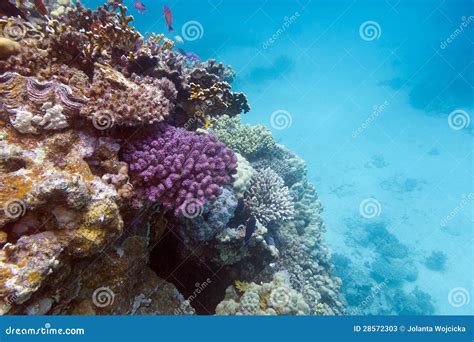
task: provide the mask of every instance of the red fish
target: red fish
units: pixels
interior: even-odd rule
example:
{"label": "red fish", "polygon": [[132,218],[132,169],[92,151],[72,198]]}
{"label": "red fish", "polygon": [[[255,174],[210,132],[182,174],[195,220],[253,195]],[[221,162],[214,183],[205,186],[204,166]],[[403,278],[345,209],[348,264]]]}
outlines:
{"label": "red fish", "polygon": [[145,13],[146,11],[145,5],[139,0],[136,0],[134,3],[134,8],[138,10],[137,11],[141,14]]}
{"label": "red fish", "polygon": [[36,9],[41,15],[46,16],[48,13],[48,11],[45,5],[44,0],[34,0],[34,4],[36,8]]}
{"label": "red fish", "polygon": [[172,22],[173,24],[173,16],[171,10],[166,6],[164,6],[164,15],[169,32],[173,31]]}

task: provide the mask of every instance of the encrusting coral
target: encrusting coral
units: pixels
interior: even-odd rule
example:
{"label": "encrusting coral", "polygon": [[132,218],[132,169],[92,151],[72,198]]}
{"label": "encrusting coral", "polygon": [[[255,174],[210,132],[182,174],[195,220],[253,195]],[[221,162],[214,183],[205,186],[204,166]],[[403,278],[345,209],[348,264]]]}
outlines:
{"label": "encrusting coral", "polygon": [[[232,68],[214,60],[203,61],[193,52],[176,49],[173,42],[163,34],[142,35],[131,25],[132,19],[121,0],[111,0],[94,10],[68,0],[48,0],[45,8],[20,5],[18,15],[0,16],[0,314],[69,314],[98,315],[123,314],[160,315],[200,313],[281,315],[294,314],[343,314],[344,306],[339,297],[340,280],[332,275],[331,256],[324,238],[325,228],[321,215],[322,207],[314,188],[307,178],[305,162],[283,146],[276,144],[268,127],[242,124],[240,114],[250,111],[246,96],[232,91],[231,84],[235,77]],[[204,274],[209,275],[204,286],[191,295],[189,289],[203,283]]]}

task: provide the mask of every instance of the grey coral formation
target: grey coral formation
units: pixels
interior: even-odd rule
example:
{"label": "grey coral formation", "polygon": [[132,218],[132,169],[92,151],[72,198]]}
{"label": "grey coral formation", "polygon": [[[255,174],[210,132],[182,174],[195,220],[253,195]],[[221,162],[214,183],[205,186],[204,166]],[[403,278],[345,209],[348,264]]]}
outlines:
{"label": "grey coral formation", "polygon": [[289,189],[284,185],[284,181],[276,172],[269,168],[257,171],[252,178],[250,186],[244,196],[244,203],[252,215],[260,222],[266,226],[273,223],[286,221],[292,219],[294,215],[294,207]]}
{"label": "grey coral formation", "polygon": [[194,218],[182,218],[183,223],[180,227],[180,233],[183,239],[184,240],[191,239],[198,242],[207,241],[213,238],[218,233],[225,228],[227,224],[232,217],[237,206],[237,200],[232,191],[226,188],[223,188],[222,194],[214,201],[206,203],[202,209],[202,212]]}
{"label": "grey coral formation", "polygon": [[269,167],[282,177],[285,183],[289,187],[303,178],[306,174],[307,169],[305,161],[296,155],[283,145],[277,144],[270,154],[267,154],[264,158],[260,158],[252,162],[252,166],[256,169],[264,169]]}
{"label": "grey coral formation", "polygon": [[309,314],[309,307],[302,295],[292,288],[289,281],[288,276],[285,272],[277,272],[274,276],[271,282],[261,284],[236,282],[235,286],[230,286],[226,291],[226,297],[216,308],[216,315],[304,315]]}

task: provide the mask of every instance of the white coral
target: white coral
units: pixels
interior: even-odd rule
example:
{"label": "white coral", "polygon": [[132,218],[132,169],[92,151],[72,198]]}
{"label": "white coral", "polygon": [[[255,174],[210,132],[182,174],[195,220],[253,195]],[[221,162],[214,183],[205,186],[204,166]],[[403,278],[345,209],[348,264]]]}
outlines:
{"label": "white coral", "polygon": [[237,171],[233,178],[234,179],[233,186],[235,196],[239,199],[243,197],[245,192],[249,186],[253,175],[255,171],[248,161],[244,157],[238,153],[235,153],[237,157]]}
{"label": "white coral", "polygon": [[44,116],[36,115],[31,119],[35,124],[42,127],[47,130],[58,130],[63,129],[68,127],[69,125],[67,121],[67,117],[63,113],[63,108],[61,105],[57,104],[53,106],[51,102],[47,102],[42,105],[42,109],[45,111]]}
{"label": "white coral", "polygon": [[291,195],[288,188],[284,185],[284,181],[276,172],[269,168],[257,171],[252,178],[250,186],[244,196],[244,202],[246,206],[258,221],[264,225],[267,225],[272,223],[286,221],[292,219],[294,215],[294,207]]}

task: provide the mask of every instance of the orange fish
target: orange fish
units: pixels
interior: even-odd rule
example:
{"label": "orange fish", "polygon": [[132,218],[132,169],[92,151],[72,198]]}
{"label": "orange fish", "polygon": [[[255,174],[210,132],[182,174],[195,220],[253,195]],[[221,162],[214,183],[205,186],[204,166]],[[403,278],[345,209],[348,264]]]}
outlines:
{"label": "orange fish", "polygon": [[169,32],[173,31],[172,22],[173,24],[173,16],[171,10],[166,6],[164,6],[164,15]]}

